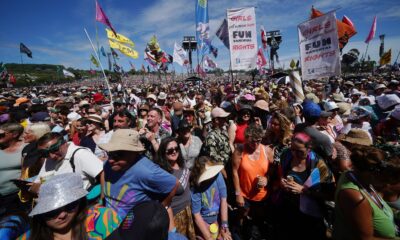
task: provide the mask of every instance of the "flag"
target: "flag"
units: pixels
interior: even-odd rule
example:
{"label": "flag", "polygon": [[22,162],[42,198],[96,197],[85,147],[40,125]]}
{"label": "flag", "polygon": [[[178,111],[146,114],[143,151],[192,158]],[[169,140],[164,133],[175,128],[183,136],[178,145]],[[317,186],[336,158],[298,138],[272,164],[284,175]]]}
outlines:
{"label": "flag", "polygon": [[354,28],[355,28],[355,27],[354,23],[349,19],[351,18],[348,18],[348,17],[344,15],[342,19],[342,22]]}
{"label": "flag", "polygon": [[205,78],[207,75],[205,71],[204,71],[200,65],[201,64],[198,64],[196,70],[196,71],[201,77]]}
{"label": "flag", "polygon": [[144,74],[146,71],[144,64],[143,63],[141,69]]}
{"label": "flag", "polygon": [[139,55],[138,52],[129,47],[122,44],[114,41],[110,39],[109,38],[109,43],[111,48],[116,49],[117,49],[122,53],[127,56],[131,57],[135,59],[137,59]]}
{"label": "flag", "polygon": [[229,50],[230,48],[229,39],[228,24],[226,19],[224,19],[217,31],[216,34],[216,35],[223,43]]}
{"label": "flag", "polygon": [[147,68],[148,73],[150,73],[150,67],[148,65]]}
{"label": "flag", "polygon": [[103,46],[102,45],[101,49],[100,49],[103,56],[106,57],[106,54]]}
{"label": "flag", "polygon": [[16,84],[16,79],[14,75],[12,74],[14,73],[10,73],[9,78],[9,80],[10,84],[14,84],[12,85]]}
{"label": "flag", "polygon": [[374,38],[376,30],[376,22],[377,18],[375,15],[373,22],[369,33],[365,41],[366,44],[367,42],[367,44]]}
{"label": "flag", "polygon": [[186,65],[189,62],[187,58],[187,54],[185,50],[179,45],[175,42],[174,47],[173,57],[173,61],[177,63],[182,66]]}
{"label": "flag", "polygon": [[111,65],[112,67],[111,60],[111,53],[107,53],[108,65],[108,70],[111,71]]}
{"label": "flag", "polygon": [[6,79],[7,75],[8,77],[8,72],[6,66],[3,64],[1,64],[0,69],[0,79],[2,80]]}
{"label": "flag", "polygon": [[[337,27],[338,33],[339,45],[340,49],[343,49],[346,44],[347,44],[349,39],[355,35],[357,33],[355,27],[350,25],[346,22],[343,22],[339,20],[336,20]],[[324,15],[324,14],[313,7],[312,8],[311,15],[311,19]]]}
{"label": "flag", "polygon": [[302,103],[305,97],[304,96],[302,84],[302,80],[298,71],[292,71],[290,75],[290,79],[292,88],[295,98],[296,103]]}
{"label": "flag", "polygon": [[267,49],[267,39],[266,32],[263,26],[261,26],[261,40],[263,47],[263,49]]}
{"label": "flag", "polygon": [[63,75],[66,77],[75,77],[75,75],[69,71],[68,71],[64,69],[63,70]]}
{"label": "flag", "polygon": [[217,59],[218,53],[218,48],[217,48],[210,44],[209,49],[209,53],[212,53],[215,59],[216,57]]}
{"label": "flag", "polygon": [[134,43],[128,38],[118,33],[115,36],[112,31],[106,28],[107,37],[112,40],[116,41],[120,43],[124,43],[129,45],[133,47],[134,47]]}
{"label": "flag", "polygon": [[110,48],[111,49],[111,53],[114,59],[115,57],[118,61],[119,57],[117,53],[116,53],[114,49]]}
{"label": "flag", "polygon": [[96,73],[96,71],[91,69],[90,71],[89,69],[89,74],[95,75]]}
{"label": "flag", "polygon": [[95,58],[92,54],[90,59],[93,64],[97,67],[99,67],[99,63],[96,58]]}
{"label": "flag", "polygon": [[210,30],[209,26],[208,5],[208,0],[196,0],[196,36],[198,43],[198,49],[203,51],[203,50],[206,46],[210,44]]}
{"label": "flag", "polygon": [[391,49],[390,49],[385,53],[384,53],[380,59],[380,65],[382,65],[389,64],[391,61]]}
{"label": "flag", "polygon": [[153,35],[147,45],[150,51],[158,52],[161,51],[158,41],[155,35]]}
{"label": "flag", "polygon": [[294,69],[296,67],[296,63],[293,58],[290,63],[290,68]]}
{"label": "flag", "polygon": [[264,56],[262,48],[259,48],[257,54],[257,65],[259,69],[260,69],[267,64],[267,62],[265,56]]}
{"label": "flag", "polygon": [[111,28],[111,29],[115,36],[117,36],[117,34],[113,27],[112,27],[111,23],[108,18],[105,14],[101,7],[96,0],[96,21],[100,22],[106,25]]}
{"label": "flag", "polygon": [[130,60],[129,62],[131,67],[133,71],[136,71],[136,69],[134,65]]}
{"label": "flag", "polygon": [[28,48],[22,43],[20,43],[20,53],[24,53],[30,58],[32,58],[32,54],[31,50],[28,49],[30,48]]}
{"label": "flag", "polygon": [[209,56],[205,56],[205,58],[204,63],[207,68],[215,69],[217,66],[217,65]]}

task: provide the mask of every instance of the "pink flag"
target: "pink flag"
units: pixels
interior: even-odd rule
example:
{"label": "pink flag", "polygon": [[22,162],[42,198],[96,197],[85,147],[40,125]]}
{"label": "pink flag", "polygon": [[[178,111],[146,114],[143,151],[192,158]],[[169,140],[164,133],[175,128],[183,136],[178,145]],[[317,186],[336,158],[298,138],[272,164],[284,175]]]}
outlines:
{"label": "pink flag", "polygon": [[205,78],[207,75],[205,71],[204,71],[200,65],[199,63],[197,66],[196,72],[202,77]]}
{"label": "pink flag", "polygon": [[267,62],[263,53],[262,48],[259,48],[257,55],[257,64],[259,68],[260,68],[265,65],[267,64]]}
{"label": "pink flag", "polygon": [[267,48],[267,41],[266,32],[263,26],[261,26],[261,39],[264,50],[265,49]]}
{"label": "pink flag", "polygon": [[100,22],[108,26],[113,32],[115,36],[117,36],[116,32],[112,26],[109,20],[105,14],[101,7],[96,0],[96,21]]}
{"label": "pink flag", "polygon": [[342,22],[354,28],[355,28],[354,24],[353,23],[348,17],[344,15],[342,19]]}
{"label": "pink flag", "polygon": [[367,43],[367,44],[374,38],[376,30],[376,17],[375,15],[373,22],[373,23],[371,27],[370,31],[366,40],[365,39],[365,43]]}

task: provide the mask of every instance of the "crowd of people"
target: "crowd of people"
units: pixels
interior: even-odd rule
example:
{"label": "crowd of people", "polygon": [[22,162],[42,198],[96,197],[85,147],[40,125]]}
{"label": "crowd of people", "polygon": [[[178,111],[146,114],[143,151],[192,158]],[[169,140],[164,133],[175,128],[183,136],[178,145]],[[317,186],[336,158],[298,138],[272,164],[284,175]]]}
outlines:
{"label": "crowd of people", "polygon": [[200,82],[175,81],[149,84],[139,79],[132,79],[112,84],[110,90],[101,81],[90,80],[58,85],[2,89],[0,95],[0,239],[155,239],[208,239],[394,239],[399,238],[400,208],[400,86],[398,76],[389,74],[336,78],[303,82],[304,100],[295,97],[291,84],[277,83],[274,79],[242,80],[226,81],[214,78]]}

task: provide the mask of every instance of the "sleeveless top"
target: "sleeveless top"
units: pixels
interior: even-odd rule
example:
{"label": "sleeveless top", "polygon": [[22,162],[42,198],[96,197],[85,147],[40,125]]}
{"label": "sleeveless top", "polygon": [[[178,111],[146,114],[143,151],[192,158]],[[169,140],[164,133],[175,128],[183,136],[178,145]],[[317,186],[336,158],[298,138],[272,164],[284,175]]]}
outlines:
{"label": "sleeveless top", "polygon": [[[382,209],[362,190],[361,190],[359,186],[351,181],[347,175],[347,172],[341,175],[337,188],[335,195],[335,202],[338,203],[338,197],[341,190],[352,189],[360,192],[368,201],[371,207],[372,211],[372,217],[374,232],[374,236],[382,238],[396,238],[396,227],[393,220],[393,213],[391,209],[385,201],[382,201],[383,209]],[[356,239],[355,233],[352,231],[351,226],[341,211],[338,204],[336,204],[335,213],[335,221],[334,226],[333,239],[339,239],[344,240],[349,239]]]}
{"label": "sleeveless top", "polygon": [[234,143],[237,144],[244,144],[245,142],[245,131],[248,126],[248,123],[246,122],[239,124],[237,122],[236,127],[235,138]]}
{"label": "sleeveless top", "polygon": [[267,188],[257,189],[257,183],[258,181],[257,176],[265,176],[268,171],[269,166],[269,162],[266,155],[265,146],[260,144],[259,147],[260,155],[257,160],[253,160],[249,159],[249,154],[244,152],[243,152],[241,161],[238,172],[239,176],[241,192],[243,197],[249,200],[254,201],[260,201],[265,199],[267,195]]}

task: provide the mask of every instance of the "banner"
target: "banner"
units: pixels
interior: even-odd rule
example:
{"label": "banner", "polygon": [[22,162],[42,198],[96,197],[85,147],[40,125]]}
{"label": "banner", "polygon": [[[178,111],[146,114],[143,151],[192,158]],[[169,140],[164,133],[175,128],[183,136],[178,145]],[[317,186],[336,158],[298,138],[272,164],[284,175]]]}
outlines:
{"label": "banner", "polygon": [[228,26],[227,21],[225,18],[216,32],[216,36],[222,41],[226,48],[227,47],[229,50],[229,39]]}
{"label": "banner", "polygon": [[202,55],[204,50],[210,43],[210,30],[209,26],[208,5],[208,0],[197,0],[196,3],[196,36],[198,44],[198,48],[202,53]]}
{"label": "banner", "polygon": [[30,58],[32,58],[32,54],[31,50],[22,43],[20,43],[20,53],[24,53]]}
{"label": "banner", "polygon": [[133,47],[134,47],[134,43],[128,38],[123,35],[122,35],[118,33],[115,36],[114,33],[112,31],[106,28],[107,37],[110,39],[118,42],[127,44]]}
{"label": "banner", "polygon": [[67,70],[63,69],[63,75],[66,77],[75,77],[75,75],[74,74]]}
{"label": "banner", "polygon": [[173,61],[177,63],[182,66],[183,66],[189,63],[187,56],[187,54],[185,50],[179,45],[175,42],[173,56]]}
{"label": "banner", "polygon": [[384,53],[380,59],[380,65],[390,64],[391,60],[391,49],[390,49],[385,53]]}
{"label": "banner", "polygon": [[230,53],[232,68],[232,70],[248,70],[256,68],[257,56],[258,49],[257,44],[257,38],[256,23],[255,10],[254,6],[249,8],[227,9],[229,39]]}
{"label": "banner", "polygon": [[336,16],[335,12],[331,12],[298,25],[299,42],[303,80],[307,80],[340,75],[341,70],[340,61],[340,52],[337,31]]}
{"label": "banner", "polygon": [[109,43],[111,48],[118,49],[119,51],[127,56],[131,57],[135,59],[137,59],[139,55],[138,56],[138,52],[132,49],[131,48],[114,41],[113,41],[109,39]]}

